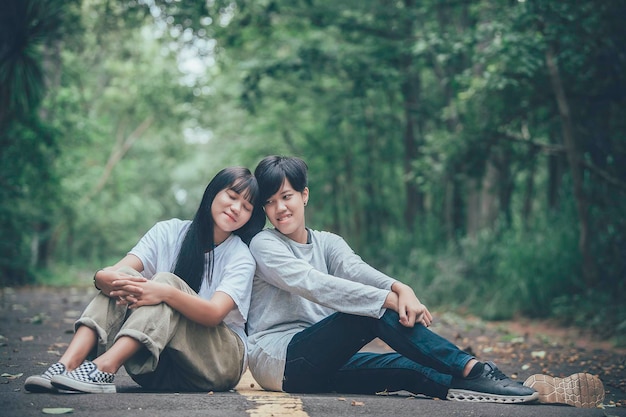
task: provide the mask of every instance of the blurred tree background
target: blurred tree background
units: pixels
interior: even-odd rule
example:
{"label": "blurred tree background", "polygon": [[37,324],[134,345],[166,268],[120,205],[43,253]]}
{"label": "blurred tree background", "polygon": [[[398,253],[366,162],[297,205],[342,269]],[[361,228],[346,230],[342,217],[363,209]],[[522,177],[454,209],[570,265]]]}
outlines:
{"label": "blurred tree background", "polygon": [[3,0],[0,10],[0,278],[2,287],[40,282],[59,283],[81,274],[89,279],[92,271],[122,257],[155,221],[172,217],[191,218],[207,182],[224,165],[244,165],[252,168],[267,153],[303,156],[310,168],[309,227],[339,232],[368,262],[411,284],[428,306],[459,309],[487,318],[554,317],[626,343],[626,107],[625,1],[490,0],[232,0],[181,1],[177,0]]}

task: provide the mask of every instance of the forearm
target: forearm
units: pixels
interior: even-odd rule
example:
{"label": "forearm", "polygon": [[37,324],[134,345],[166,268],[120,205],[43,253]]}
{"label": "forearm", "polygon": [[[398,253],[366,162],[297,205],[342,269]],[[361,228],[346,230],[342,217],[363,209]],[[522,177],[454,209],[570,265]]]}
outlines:
{"label": "forearm", "polygon": [[111,297],[110,293],[115,290],[112,284],[118,277],[117,273],[111,266],[104,268],[99,270],[94,274],[93,281],[95,288],[101,291],[105,295]]}
{"label": "forearm", "polygon": [[218,292],[209,300],[203,299],[195,295],[183,292],[171,286],[165,286],[164,289],[163,301],[188,319],[192,321],[205,326],[214,327],[220,324],[228,313],[230,311],[235,308],[235,304],[231,297],[223,293]]}
{"label": "forearm", "polygon": [[415,296],[413,289],[409,286],[399,281],[395,281],[392,285],[390,290],[399,296],[404,295],[411,295]]}
{"label": "forearm", "polygon": [[[143,265],[140,259],[133,255],[128,255],[112,266],[108,266],[99,270],[95,273],[93,278],[94,286],[104,294],[110,297],[110,292],[116,289],[112,284],[121,277],[117,271],[124,266],[129,267],[139,272],[143,271]],[[136,277],[140,281],[145,281],[145,278],[141,277]]]}
{"label": "forearm", "polygon": [[407,327],[413,327],[415,323],[420,323],[428,327],[432,322],[432,315],[416,296],[412,288],[407,285],[400,282],[395,282],[392,286],[392,290],[389,294],[395,294],[388,297],[392,303],[397,299],[397,311],[399,315],[401,324]]}
{"label": "forearm", "polygon": [[395,281],[392,286],[383,305],[384,308],[388,308],[393,310],[397,312],[399,307],[399,301],[401,296],[409,296],[416,297],[412,288],[405,284],[399,281]]}
{"label": "forearm", "polygon": [[389,291],[389,292],[385,301],[383,305],[383,308],[390,309],[397,312],[398,310],[398,304],[399,298],[397,294],[393,291]]}

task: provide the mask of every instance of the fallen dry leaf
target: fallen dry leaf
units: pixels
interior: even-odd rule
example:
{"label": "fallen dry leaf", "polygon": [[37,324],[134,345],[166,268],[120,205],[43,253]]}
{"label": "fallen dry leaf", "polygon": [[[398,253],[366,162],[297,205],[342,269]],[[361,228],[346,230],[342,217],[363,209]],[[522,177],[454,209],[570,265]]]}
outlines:
{"label": "fallen dry leaf", "polygon": [[546,354],[546,352],[544,351],[532,351],[531,353],[531,357],[533,358],[537,358],[541,359],[545,358]]}
{"label": "fallen dry leaf", "polygon": [[43,408],[42,411],[45,414],[66,414],[73,413],[74,409],[72,408]]}
{"label": "fallen dry leaf", "polygon": [[1,376],[6,378],[10,380],[16,379],[21,377],[22,375],[23,377],[23,373],[14,374],[4,373]]}
{"label": "fallen dry leaf", "polygon": [[29,319],[32,324],[41,324],[49,317],[44,313],[40,313],[34,316]]}

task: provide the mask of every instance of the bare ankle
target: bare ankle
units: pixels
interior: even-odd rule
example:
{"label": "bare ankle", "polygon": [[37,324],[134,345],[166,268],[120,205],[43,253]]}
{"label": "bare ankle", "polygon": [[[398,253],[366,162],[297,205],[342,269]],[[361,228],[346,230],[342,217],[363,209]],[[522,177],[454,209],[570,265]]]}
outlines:
{"label": "bare ankle", "polygon": [[73,370],[80,366],[82,364],[83,360],[68,359],[62,358],[58,361],[58,362],[64,365],[66,370],[68,371],[68,372]]}
{"label": "bare ankle", "polygon": [[462,374],[464,378],[468,377],[473,368],[478,362],[478,360],[476,359],[471,359],[466,365]]}
{"label": "bare ankle", "polygon": [[98,370],[109,373],[114,374],[116,374],[120,367],[107,361],[103,361],[101,358],[97,358],[93,361],[95,365],[96,364]]}

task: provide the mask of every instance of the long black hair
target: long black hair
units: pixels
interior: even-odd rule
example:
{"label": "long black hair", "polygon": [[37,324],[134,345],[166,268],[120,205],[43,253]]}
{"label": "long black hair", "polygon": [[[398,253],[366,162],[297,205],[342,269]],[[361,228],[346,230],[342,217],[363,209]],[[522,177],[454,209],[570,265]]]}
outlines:
{"label": "long black hair", "polygon": [[301,159],[297,157],[290,157],[273,155],[263,158],[258,164],[254,173],[259,185],[261,203],[263,204],[280,189],[285,179],[289,180],[291,185],[295,191],[302,192],[308,185],[307,164]]}
{"label": "long black hair", "polygon": [[211,207],[214,199],[219,192],[225,189],[231,190],[241,195],[254,206],[250,220],[245,225],[233,232],[248,244],[254,235],[260,231],[265,224],[265,217],[259,195],[259,188],[256,179],[246,167],[229,167],[219,171],[206,187],[199,207],[181,245],[173,273],[185,281],[194,291],[198,292],[202,283],[204,271],[205,253],[209,252],[209,269],[208,278],[210,282],[213,270],[214,222],[211,212]]}

